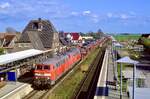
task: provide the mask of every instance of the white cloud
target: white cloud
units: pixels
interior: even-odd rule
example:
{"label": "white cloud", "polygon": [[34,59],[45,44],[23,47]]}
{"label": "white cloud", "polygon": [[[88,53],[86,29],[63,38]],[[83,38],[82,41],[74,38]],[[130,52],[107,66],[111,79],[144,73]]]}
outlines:
{"label": "white cloud", "polygon": [[98,18],[98,15],[94,14],[91,16],[94,18]]}
{"label": "white cloud", "polygon": [[[15,18],[17,17],[24,18],[24,17],[29,19],[34,18],[40,17],[47,18],[61,18],[61,17],[63,18],[71,14],[68,13],[70,13],[69,10],[68,6],[64,5],[63,6],[60,2],[56,2],[59,0],[44,0],[40,1],[34,0],[24,0],[24,2],[21,1],[23,0],[11,0],[5,3],[0,2],[0,14],[4,14],[8,16],[15,17]],[[28,13],[28,16],[26,16],[26,13]]]}
{"label": "white cloud", "polygon": [[88,19],[94,23],[98,23],[99,21],[99,15],[94,13],[90,13],[92,12],[88,10],[81,12],[72,11],[70,15],[76,16],[77,17],[82,16],[87,18],[85,19]]}
{"label": "white cloud", "polygon": [[99,16],[96,14],[91,14],[91,18],[94,23],[98,23],[99,21]]}
{"label": "white cloud", "polygon": [[87,10],[85,11],[83,11],[83,15],[87,15],[91,14],[91,11]]}
{"label": "white cloud", "polygon": [[95,23],[98,23],[99,21],[99,19],[98,18],[94,18],[91,20]]}
{"label": "white cloud", "polygon": [[113,14],[111,13],[107,13],[107,17],[110,18],[114,17],[113,16]]}
{"label": "white cloud", "polygon": [[8,2],[0,4],[0,9],[4,9],[10,7],[10,4]]}
{"label": "white cloud", "polygon": [[79,14],[78,12],[73,12],[75,11],[71,12],[71,15],[76,16],[80,15]]}
{"label": "white cloud", "polygon": [[108,13],[106,14],[107,18],[114,18],[124,20],[126,20],[130,18],[131,18],[135,17],[129,13]]}
{"label": "white cloud", "polygon": [[129,16],[125,14],[121,14],[120,17],[121,19],[125,19],[124,20],[129,18]]}
{"label": "white cloud", "polygon": [[134,11],[130,11],[129,14],[133,15],[137,15],[136,14]]}

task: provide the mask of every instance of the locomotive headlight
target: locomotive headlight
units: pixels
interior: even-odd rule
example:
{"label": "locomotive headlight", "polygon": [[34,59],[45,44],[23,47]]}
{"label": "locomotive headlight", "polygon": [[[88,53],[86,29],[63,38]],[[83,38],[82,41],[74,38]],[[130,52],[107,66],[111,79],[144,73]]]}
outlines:
{"label": "locomotive headlight", "polygon": [[44,76],[51,76],[51,74],[44,74]]}
{"label": "locomotive headlight", "polygon": [[36,73],[35,72],[35,76],[40,76],[42,74]]}

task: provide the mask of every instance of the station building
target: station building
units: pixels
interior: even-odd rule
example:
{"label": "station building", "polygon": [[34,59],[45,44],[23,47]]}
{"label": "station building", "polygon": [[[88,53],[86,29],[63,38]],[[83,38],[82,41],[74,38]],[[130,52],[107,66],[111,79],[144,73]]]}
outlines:
{"label": "station building", "polygon": [[18,42],[17,46],[19,50],[23,49],[27,49],[31,48],[35,49],[42,50],[54,49],[60,47],[59,36],[58,32],[57,32],[52,23],[48,20],[43,20],[40,18],[37,20],[31,20],[28,24],[23,31],[21,36]]}

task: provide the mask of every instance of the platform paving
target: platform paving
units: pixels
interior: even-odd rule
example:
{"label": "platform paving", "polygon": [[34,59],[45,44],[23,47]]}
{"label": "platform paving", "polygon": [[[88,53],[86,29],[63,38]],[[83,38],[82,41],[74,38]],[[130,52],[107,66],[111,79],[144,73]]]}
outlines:
{"label": "platform paving", "polygon": [[108,68],[108,72],[107,81],[112,82],[114,82],[114,76],[115,70],[113,64],[114,66],[112,59],[111,49],[109,47],[109,54],[108,63],[109,61]]}
{"label": "platform paving", "polygon": [[4,87],[0,88],[0,98],[15,90],[16,89],[25,84],[26,83],[16,82],[7,82],[7,83]]}
{"label": "platform paving", "polygon": [[23,82],[18,82],[20,81],[14,82],[9,82],[11,81],[7,82],[6,81],[6,85],[4,87],[0,88],[0,99],[22,99],[22,97],[23,97],[33,90],[33,87],[32,89],[31,84]]}
{"label": "platform paving", "polygon": [[[113,63],[113,59],[111,51],[111,49],[109,46],[109,53],[110,51],[109,56],[109,61],[108,65],[109,63],[108,68],[108,74],[107,78],[108,76],[107,81],[109,81],[113,82],[114,80],[114,76],[116,72],[114,71],[116,70]],[[114,85],[107,85],[109,88],[109,94],[107,98],[105,99],[120,99],[120,91],[118,90],[116,90],[116,86]],[[122,99],[129,99],[126,92],[123,92],[123,96]]]}
{"label": "platform paving", "polygon": [[[109,94],[108,99],[120,99],[120,91],[109,88]],[[129,99],[126,92],[123,92],[123,94],[122,99]]]}

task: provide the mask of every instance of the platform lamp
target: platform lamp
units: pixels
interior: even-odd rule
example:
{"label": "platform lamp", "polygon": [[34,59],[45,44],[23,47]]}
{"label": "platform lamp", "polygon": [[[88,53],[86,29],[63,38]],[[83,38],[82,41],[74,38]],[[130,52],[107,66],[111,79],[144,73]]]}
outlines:
{"label": "platform lamp", "polygon": [[[113,64],[115,68],[115,75],[114,76],[116,81],[117,79],[117,69],[115,61],[116,61],[116,56],[114,51],[117,50],[115,48],[115,44],[116,40],[114,38],[112,41],[112,52]],[[116,84],[117,86],[117,81]]]}
{"label": "platform lamp", "polygon": [[[117,48],[121,48],[120,49],[124,46],[117,42],[113,44],[115,49],[114,60],[115,74],[116,72],[115,76],[116,74],[116,80],[118,75],[117,74],[117,62],[116,64],[117,56]],[[116,85],[119,85],[117,83],[116,81]],[[117,79],[117,81],[118,81],[118,80]]]}
{"label": "platform lamp", "polygon": [[133,70],[133,88],[132,99],[136,98],[135,97],[135,91],[136,81],[135,77],[136,79],[136,64],[137,64],[140,62],[130,59],[131,58],[127,56],[122,58],[121,58],[115,62],[122,64],[120,65],[120,99],[122,99],[122,65],[124,63],[129,64],[133,64],[134,65]]}

